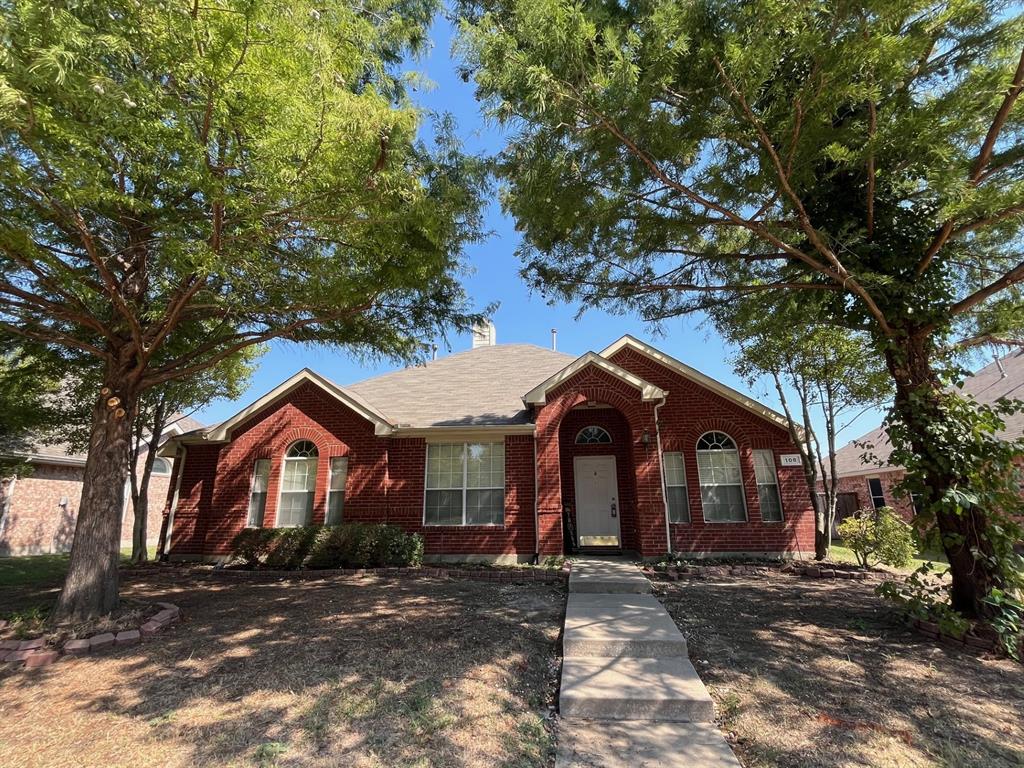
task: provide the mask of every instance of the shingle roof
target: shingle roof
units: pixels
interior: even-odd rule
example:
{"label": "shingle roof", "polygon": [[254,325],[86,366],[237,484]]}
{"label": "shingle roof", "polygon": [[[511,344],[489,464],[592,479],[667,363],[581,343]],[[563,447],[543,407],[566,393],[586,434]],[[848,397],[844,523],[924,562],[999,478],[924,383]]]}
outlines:
{"label": "shingle roof", "polygon": [[[1014,352],[986,366],[969,377],[963,384],[962,391],[971,394],[980,403],[991,404],[1001,398],[1024,400],[1024,349]],[[864,473],[878,468],[877,463],[865,464],[862,457],[866,450],[861,444],[871,445],[870,452],[886,465],[892,449],[885,431],[879,427],[851,442],[836,452],[836,473],[839,477]],[[1024,413],[1018,413],[1006,418],[1005,428],[998,435],[1005,439],[1016,439],[1024,436]],[[899,469],[894,466],[886,466],[885,469]]]}
{"label": "shingle roof", "polygon": [[345,387],[349,391],[360,396],[384,413],[393,424],[400,427],[472,426],[524,424],[528,421],[522,400],[522,395],[575,360],[573,356],[529,344],[502,344],[481,347],[453,354],[425,364],[382,375]]}

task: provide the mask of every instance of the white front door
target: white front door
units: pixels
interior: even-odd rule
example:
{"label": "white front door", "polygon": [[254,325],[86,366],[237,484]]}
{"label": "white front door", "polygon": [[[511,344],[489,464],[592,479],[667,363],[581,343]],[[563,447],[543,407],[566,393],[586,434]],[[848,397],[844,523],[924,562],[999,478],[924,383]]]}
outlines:
{"label": "white front door", "polygon": [[614,456],[597,456],[593,457],[575,457],[574,464],[577,534],[579,546],[620,546],[620,534],[616,464]]}

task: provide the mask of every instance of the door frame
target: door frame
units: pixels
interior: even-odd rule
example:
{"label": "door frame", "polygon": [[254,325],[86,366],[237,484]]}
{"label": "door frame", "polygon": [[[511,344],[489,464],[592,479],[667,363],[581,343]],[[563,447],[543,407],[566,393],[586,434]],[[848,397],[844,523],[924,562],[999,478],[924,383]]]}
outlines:
{"label": "door frame", "polygon": [[[622,514],[621,496],[618,479],[617,468],[617,457],[613,454],[599,454],[597,455],[578,455],[573,457],[573,478],[575,498],[576,534],[575,544],[578,548],[585,546],[606,546],[621,549],[623,545],[622,540],[622,528],[621,524]],[[617,509],[615,517],[617,531],[616,535],[617,545],[585,545],[581,544],[582,533],[580,527],[579,481],[581,477],[578,467],[581,460],[585,461],[594,459],[611,460],[612,471],[615,493],[615,502]]]}

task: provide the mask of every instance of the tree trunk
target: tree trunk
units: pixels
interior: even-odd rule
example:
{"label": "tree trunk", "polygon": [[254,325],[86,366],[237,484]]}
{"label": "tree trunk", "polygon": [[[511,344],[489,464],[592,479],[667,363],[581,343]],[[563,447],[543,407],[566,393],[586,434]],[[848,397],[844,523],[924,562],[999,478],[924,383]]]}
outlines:
{"label": "tree trunk", "polygon": [[128,477],[132,419],[137,403],[137,394],[126,386],[123,366],[110,364],[105,374],[104,385],[93,407],[88,456],[84,471],[81,499],[67,576],[52,617],[55,623],[85,620],[111,612],[118,605],[118,571],[120,536],[125,484]]}
{"label": "tree trunk", "polygon": [[132,475],[134,520],[133,527],[133,541],[131,563],[138,564],[148,560],[147,542],[148,524],[148,489],[152,475],[152,471],[160,441],[165,426],[166,412],[166,403],[161,395],[154,408],[152,419],[148,426],[150,434],[141,478],[136,479],[138,449],[133,452],[134,457],[131,469]]}
{"label": "tree trunk", "polygon": [[[947,396],[933,367],[931,342],[926,336],[912,333],[895,341],[886,354],[886,362],[895,383],[894,412],[907,427],[909,446],[919,458],[920,476],[924,483],[924,508],[934,512],[944,551],[949,562],[952,582],[950,593],[952,608],[968,617],[982,617],[988,614],[984,600],[993,587],[1001,586],[1004,580],[998,568],[986,555],[992,555],[992,548],[985,533],[988,523],[984,510],[975,507],[956,513],[943,509],[939,502],[954,485],[966,485],[965,479],[952,473],[942,445],[936,445],[928,437],[946,418],[941,408],[943,398]],[[971,549],[977,550],[981,556],[976,559]]]}

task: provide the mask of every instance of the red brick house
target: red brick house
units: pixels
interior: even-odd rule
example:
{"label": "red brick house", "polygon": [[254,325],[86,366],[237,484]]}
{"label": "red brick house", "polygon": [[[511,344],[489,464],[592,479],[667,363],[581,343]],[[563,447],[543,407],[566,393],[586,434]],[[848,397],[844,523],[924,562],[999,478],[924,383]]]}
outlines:
{"label": "red brick house", "polygon": [[[86,456],[70,449],[65,443],[39,441],[28,453],[19,451],[15,455],[30,466],[31,472],[20,477],[0,479],[0,556],[60,553],[70,550],[77,518]],[[147,542],[153,546],[158,542],[165,502],[170,486],[172,461],[159,456],[155,461],[150,481],[147,521]],[[128,488],[124,493],[126,500],[122,516],[121,547],[131,547],[134,520]],[[200,428],[201,423],[187,416],[177,414],[172,416],[165,433],[167,437]],[[139,470],[145,459],[143,452]]]}
{"label": "red brick house", "polygon": [[[856,439],[836,452],[836,475],[839,481],[836,522],[859,509],[891,506],[908,521],[914,516],[913,500],[897,496],[893,489],[904,478],[904,467],[890,463],[891,445],[885,430],[879,427]],[[1018,350],[984,367],[965,380],[961,391],[983,404],[992,404],[1001,398],[1024,399],[1024,350]],[[1024,413],[1017,413],[1007,418],[999,437],[1008,440],[1016,440],[1024,436]],[[873,455],[874,461],[865,461],[865,454]],[[1024,497],[1024,484],[1020,490]]]}
{"label": "red brick house", "polygon": [[488,344],[343,388],[305,369],[219,425],[171,439],[161,453],[177,457],[168,504],[165,553],[173,558],[223,559],[234,536],[246,526],[284,526],[382,520],[422,534],[430,559],[525,561],[573,551],[626,551],[652,558],[673,551],[698,556],[741,554],[784,556],[813,552],[813,514],[800,468],[784,465],[782,456],[796,453],[781,415],[628,335],[602,351],[577,358],[528,344]]}

